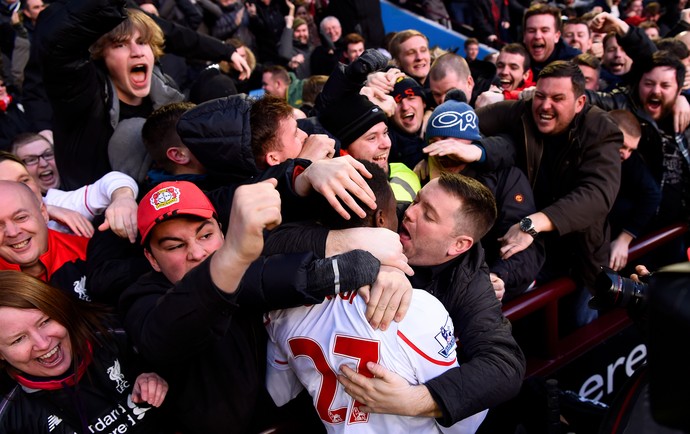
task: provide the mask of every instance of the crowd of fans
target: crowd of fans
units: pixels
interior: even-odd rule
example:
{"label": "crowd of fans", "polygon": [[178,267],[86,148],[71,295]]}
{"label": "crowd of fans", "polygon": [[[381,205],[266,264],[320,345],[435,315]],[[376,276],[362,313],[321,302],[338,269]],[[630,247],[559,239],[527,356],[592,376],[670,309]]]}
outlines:
{"label": "crowd of fans", "polygon": [[[490,410],[518,395],[526,362],[500,306],[543,282],[569,275],[579,288],[563,302],[563,322],[574,329],[597,317],[587,305],[601,265],[624,271],[633,239],[690,218],[690,73],[690,11],[681,0],[665,5],[641,0],[534,2],[516,0],[399,2],[467,35],[463,56],[429,44],[427,36],[413,29],[384,35],[380,4],[374,1],[276,0],[54,0],[0,0],[2,68],[0,79],[0,371],[0,431],[10,433],[84,432],[199,433],[258,432],[279,424],[285,429],[339,431],[359,423],[366,430],[476,432]],[[688,239],[679,238],[643,261],[651,268],[683,260]],[[480,43],[498,49],[490,59],[478,59]]]}

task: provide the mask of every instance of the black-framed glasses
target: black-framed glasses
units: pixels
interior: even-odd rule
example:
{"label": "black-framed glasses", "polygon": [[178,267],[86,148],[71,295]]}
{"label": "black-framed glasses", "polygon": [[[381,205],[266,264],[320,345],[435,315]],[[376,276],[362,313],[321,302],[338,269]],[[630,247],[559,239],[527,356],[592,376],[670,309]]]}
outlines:
{"label": "black-framed glasses", "polygon": [[39,159],[43,158],[42,159],[47,162],[52,160],[55,158],[54,151],[50,149],[39,155],[30,155],[22,159],[23,163],[27,166],[31,166],[35,165],[39,163]]}

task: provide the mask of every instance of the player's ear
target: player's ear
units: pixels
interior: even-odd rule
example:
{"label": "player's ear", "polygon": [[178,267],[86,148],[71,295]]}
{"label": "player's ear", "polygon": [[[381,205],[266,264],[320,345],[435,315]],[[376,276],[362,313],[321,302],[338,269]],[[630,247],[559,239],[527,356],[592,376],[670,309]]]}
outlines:
{"label": "player's ear", "polygon": [[374,214],[374,223],[375,227],[380,228],[384,227],[383,228],[387,227],[387,224],[385,216],[383,210],[379,209],[377,209]]}
{"label": "player's ear", "polygon": [[275,166],[281,163],[279,152],[273,151],[269,152],[265,155],[265,161],[268,166]]}

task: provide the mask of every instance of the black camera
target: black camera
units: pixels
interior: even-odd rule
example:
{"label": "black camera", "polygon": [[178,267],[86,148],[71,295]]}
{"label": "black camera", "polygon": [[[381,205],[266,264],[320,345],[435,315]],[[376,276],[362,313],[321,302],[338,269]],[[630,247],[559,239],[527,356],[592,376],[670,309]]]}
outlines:
{"label": "black camera", "polygon": [[594,309],[600,310],[614,307],[631,308],[641,307],[647,302],[645,301],[648,288],[648,284],[643,282],[638,282],[628,278],[621,276],[611,269],[607,267],[601,267],[602,271],[597,275],[594,286],[595,291],[595,295],[589,302],[589,306]]}

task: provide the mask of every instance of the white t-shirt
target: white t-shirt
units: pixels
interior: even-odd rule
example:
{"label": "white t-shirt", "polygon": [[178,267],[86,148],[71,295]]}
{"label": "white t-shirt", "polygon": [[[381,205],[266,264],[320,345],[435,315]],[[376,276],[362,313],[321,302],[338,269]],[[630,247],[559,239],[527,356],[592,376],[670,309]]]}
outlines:
{"label": "white t-shirt", "polygon": [[129,187],[133,192],[136,199],[138,192],[138,186],[135,180],[123,173],[115,171],[111,171],[93,183],[72,191],[66,191],[55,189],[49,189],[43,199],[44,205],[53,205],[69,209],[78,212],[92,222],[95,216],[102,214],[112,202],[112,195],[114,191],[122,187]]}
{"label": "white t-shirt", "polygon": [[266,327],[269,335],[267,387],[277,405],[282,406],[297,395],[305,387],[313,398],[314,405],[329,433],[397,432],[425,432],[474,433],[485,417],[486,410],[465,419],[448,428],[440,427],[433,418],[362,413],[358,402],[346,394],[336,377],[341,365],[345,364],[365,376],[373,376],[366,368],[366,361],[373,361],[402,376],[411,384],[419,384],[436,377],[447,370],[458,366],[453,324],[447,311],[437,299],[424,290],[413,290],[411,306],[403,321],[391,324],[387,331],[373,330],[365,318],[366,305],[356,292],[341,294],[318,305],[271,311],[266,316]]}

